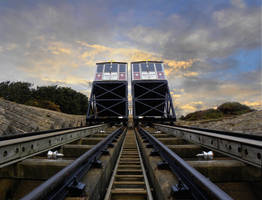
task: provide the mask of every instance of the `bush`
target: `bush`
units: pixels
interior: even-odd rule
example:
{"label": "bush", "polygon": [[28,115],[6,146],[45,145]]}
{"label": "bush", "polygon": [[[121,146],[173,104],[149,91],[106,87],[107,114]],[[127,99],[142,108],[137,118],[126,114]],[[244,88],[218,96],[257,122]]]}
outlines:
{"label": "bush", "polygon": [[249,112],[254,111],[254,110],[245,105],[241,104],[237,102],[227,102],[222,104],[216,109],[210,109],[201,111],[197,111],[192,113],[190,113],[185,116],[181,116],[180,120],[186,120],[190,121],[201,120],[216,119],[221,118],[225,116],[237,115],[242,114]]}
{"label": "bush", "polygon": [[184,117],[183,116],[183,120],[193,121],[198,120],[216,119],[223,117],[223,113],[217,110],[213,109],[207,109],[209,110],[198,111],[191,113],[190,113]]}
{"label": "bush", "polygon": [[228,115],[237,115],[242,114],[253,111],[252,109],[245,105],[241,104],[237,102],[227,102],[222,104],[216,109],[222,112],[223,114]]}

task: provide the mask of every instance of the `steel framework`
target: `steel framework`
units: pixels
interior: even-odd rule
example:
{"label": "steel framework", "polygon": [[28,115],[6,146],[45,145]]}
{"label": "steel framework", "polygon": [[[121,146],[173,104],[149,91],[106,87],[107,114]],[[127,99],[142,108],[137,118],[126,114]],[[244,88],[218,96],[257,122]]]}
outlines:
{"label": "steel framework", "polygon": [[132,80],[132,87],[133,109],[133,118],[136,125],[139,121],[148,123],[155,122],[163,123],[168,122],[172,122],[176,121],[175,111],[173,105],[172,99],[170,93],[167,80],[142,80],[136,81]]}
{"label": "steel framework", "polygon": [[93,84],[91,93],[88,106],[87,115],[87,124],[92,125],[90,124],[105,123],[119,123],[121,122],[126,123],[128,119],[128,96],[127,81],[94,81]]}

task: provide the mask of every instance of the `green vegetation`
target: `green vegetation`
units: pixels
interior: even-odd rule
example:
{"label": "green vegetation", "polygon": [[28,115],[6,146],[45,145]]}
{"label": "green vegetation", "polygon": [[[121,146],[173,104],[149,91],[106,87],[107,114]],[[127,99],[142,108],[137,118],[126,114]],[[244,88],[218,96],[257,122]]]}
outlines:
{"label": "green vegetation", "polygon": [[217,119],[230,116],[243,114],[249,112],[254,111],[254,110],[245,105],[241,104],[237,102],[227,102],[222,104],[216,109],[209,109],[201,111],[197,111],[192,113],[190,113],[185,116],[181,116],[181,120],[193,121],[198,120],[202,120]]}
{"label": "green vegetation", "polygon": [[6,81],[8,82],[0,82],[0,96],[7,100],[13,101],[18,103],[44,108],[52,110],[59,111],[70,114],[85,114],[87,109],[88,103],[88,98],[84,95],[70,88],[66,87],[58,87],[57,85],[53,86],[45,86],[37,87],[36,89],[32,88],[33,84],[25,82],[12,82]]}
{"label": "green vegetation", "polygon": [[254,111],[254,110],[245,105],[241,104],[237,102],[227,102],[225,103],[224,103],[219,106],[218,106],[217,110],[221,111],[224,115],[236,115],[243,114],[249,112]]}

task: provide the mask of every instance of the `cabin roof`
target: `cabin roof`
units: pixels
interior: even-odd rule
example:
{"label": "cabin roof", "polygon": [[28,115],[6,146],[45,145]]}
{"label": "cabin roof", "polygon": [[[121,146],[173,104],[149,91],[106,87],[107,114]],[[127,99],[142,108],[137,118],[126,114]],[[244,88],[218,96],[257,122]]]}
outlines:
{"label": "cabin roof", "polygon": [[113,63],[122,64],[127,64],[127,62],[99,62],[97,63],[96,64],[96,65],[101,64],[109,64]]}
{"label": "cabin roof", "polygon": [[144,62],[151,63],[163,63],[163,61],[134,61],[136,62],[131,62],[131,64],[138,63],[146,63]]}

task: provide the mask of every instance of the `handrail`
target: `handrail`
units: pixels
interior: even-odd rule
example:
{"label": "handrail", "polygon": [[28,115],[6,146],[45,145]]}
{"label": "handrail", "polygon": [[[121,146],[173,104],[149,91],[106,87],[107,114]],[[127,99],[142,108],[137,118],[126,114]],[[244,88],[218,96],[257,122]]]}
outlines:
{"label": "handrail", "polygon": [[94,162],[101,156],[103,150],[105,150],[112,141],[118,136],[127,130],[121,127],[109,135],[104,139],[97,144],[91,149],[82,155],[69,165],[50,178],[20,200],[27,200],[50,199],[62,199],[69,193],[72,188],[81,178],[91,167]]}
{"label": "handrail", "polygon": [[175,175],[179,178],[182,183],[188,187],[193,199],[211,199],[228,200],[232,200],[232,198],[204,176],[191,166],[175,153],[172,151],[148,132],[140,127],[137,128],[141,136],[146,138],[149,142],[159,153],[162,159],[167,163],[169,167]]}

